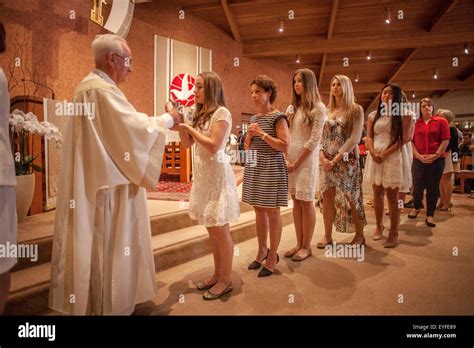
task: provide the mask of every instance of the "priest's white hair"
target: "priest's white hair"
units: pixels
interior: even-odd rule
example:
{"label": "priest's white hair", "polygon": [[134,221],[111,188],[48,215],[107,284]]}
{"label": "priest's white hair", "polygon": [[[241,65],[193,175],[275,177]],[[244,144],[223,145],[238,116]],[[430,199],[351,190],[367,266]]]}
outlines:
{"label": "priest's white hair", "polygon": [[114,34],[104,34],[100,35],[96,35],[96,36],[91,45],[94,57],[95,63],[97,64],[103,61],[108,53],[113,52],[122,55],[124,51],[123,49],[123,45],[126,44],[126,40],[119,36]]}

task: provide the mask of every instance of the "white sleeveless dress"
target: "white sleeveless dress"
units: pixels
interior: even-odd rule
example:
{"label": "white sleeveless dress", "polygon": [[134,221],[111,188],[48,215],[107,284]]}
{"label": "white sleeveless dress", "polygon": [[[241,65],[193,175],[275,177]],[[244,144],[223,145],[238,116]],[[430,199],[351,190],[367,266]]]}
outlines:
{"label": "white sleeveless dress", "polygon": [[206,227],[221,226],[233,221],[237,220],[240,214],[238,197],[235,178],[230,162],[230,158],[225,152],[225,145],[230,134],[232,126],[232,118],[229,110],[224,107],[220,107],[214,113],[209,121],[204,125],[203,129],[195,128],[204,135],[210,136],[213,123],[219,121],[224,121],[230,124],[227,133],[219,150],[216,154],[212,154],[205,148],[197,142],[195,144],[195,153],[193,165],[193,182],[190,197],[190,202],[188,214],[191,219],[198,220],[200,224]]}
{"label": "white sleeveless dress", "polygon": [[[367,157],[366,167],[364,175],[364,180],[372,185],[382,186],[385,188],[398,188],[402,187],[403,181],[402,152],[400,150],[393,153],[384,159],[382,163],[376,163],[370,154]],[[380,153],[390,146],[391,120],[391,116],[382,116],[376,121],[374,128],[374,148],[377,153]],[[369,119],[374,120],[376,113],[375,111],[369,115]]]}

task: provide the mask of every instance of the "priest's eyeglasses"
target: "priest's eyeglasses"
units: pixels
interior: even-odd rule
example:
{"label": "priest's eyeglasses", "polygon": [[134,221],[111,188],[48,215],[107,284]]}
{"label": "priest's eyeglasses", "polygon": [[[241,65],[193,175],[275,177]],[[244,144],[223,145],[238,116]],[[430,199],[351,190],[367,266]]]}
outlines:
{"label": "priest's eyeglasses", "polygon": [[125,57],[125,58],[116,53],[113,54],[124,60],[124,65],[127,67],[131,67],[132,65],[132,58],[130,57]]}

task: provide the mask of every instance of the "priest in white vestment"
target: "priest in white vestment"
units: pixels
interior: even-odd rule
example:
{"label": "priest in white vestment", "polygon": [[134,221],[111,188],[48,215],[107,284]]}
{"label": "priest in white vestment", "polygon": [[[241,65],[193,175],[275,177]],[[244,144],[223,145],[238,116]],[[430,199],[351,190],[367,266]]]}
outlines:
{"label": "priest in white vestment", "polygon": [[[4,251],[10,245],[17,245],[17,224],[16,201],[16,181],[13,156],[10,145],[9,134],[10,101],[9,97],[7,80],[2,68],[0,66],[0,225],[0,246]],[[4,309],[7,300],[11,282],[10,270],[17,262],[17,257],[7,257],[4,255],[0,255],[0,315],[3,314]],[[3,25],[0,21],[0,53],[5,52],[6,47],[5,43],[6,33]]]}
{"label": "priest in white vestment", "polygon": [[50,308],[70,315],[109,315],[132,314],[135,304],[153,299],[156,295],[155,272],[151,241],[151,231],[146,199],[146,188],[155,189],[159,178],[165,142],[165,129],[173,127],[180,122],[180,116],[175,112],[158,117],[149,117],[143,113],[137,112],[117,86],[131,70],[131,52],[125,40],[113,34],[98,35],[91,45],[97,68],[82,80],[76,89],[73,101],[76,115],[69,118],[63,144],[59,181],[53,247],[51,281],[49,303]]}

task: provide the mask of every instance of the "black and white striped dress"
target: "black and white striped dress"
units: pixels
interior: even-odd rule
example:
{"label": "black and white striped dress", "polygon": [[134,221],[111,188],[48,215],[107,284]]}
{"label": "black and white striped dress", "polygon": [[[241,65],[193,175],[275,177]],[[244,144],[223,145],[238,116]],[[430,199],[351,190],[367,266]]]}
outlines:
{"label": "black and white striped dress", "polygon": [[[248,156],[245,165],[243,184],[243,192],[242,201],[252,205],[269,208],[284,207],[288,206],[288,173],[286,164],[283,153],[274,149],[259,137],[254,136],[251,140]],[[255,115],[250,118],[251,123],[258,123],[262,130],[272,137],[276,137],[276,124],[279,119],[283,118],[288,122],[285,114],[280,112],[273,112],[273,113],[259,116]]]}

